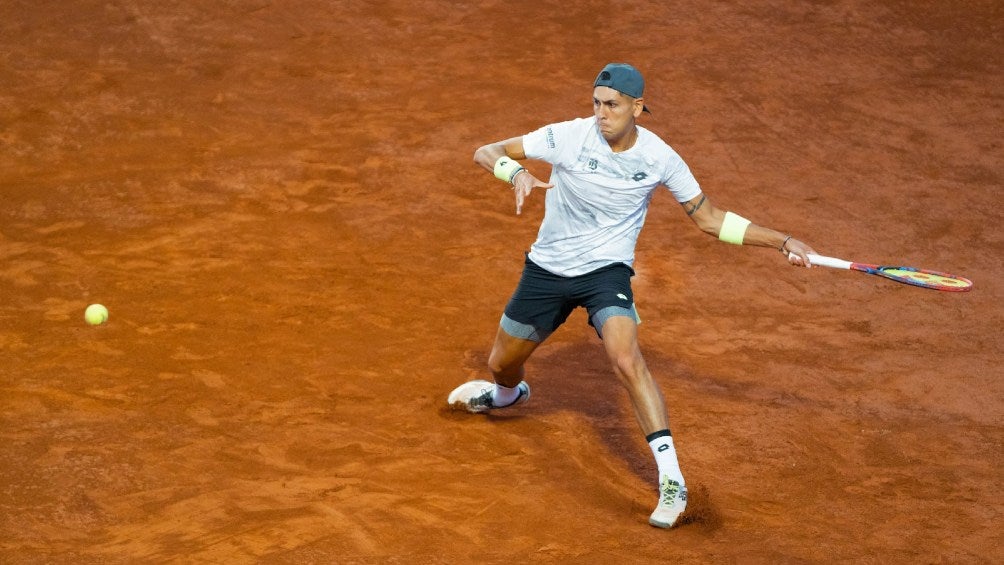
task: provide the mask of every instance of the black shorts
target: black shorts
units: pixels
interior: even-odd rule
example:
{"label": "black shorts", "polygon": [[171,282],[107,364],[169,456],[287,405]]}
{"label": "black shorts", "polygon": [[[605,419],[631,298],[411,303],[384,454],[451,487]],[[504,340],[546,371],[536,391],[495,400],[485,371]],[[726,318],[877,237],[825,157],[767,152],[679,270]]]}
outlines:
{"label": "black shorts", "polygon": [[587,309],[590,324],[600,337],[603,323],[612,316],[628,316],[638,321],[630,281],[635,272],[624,263],[615,263],[582,275],[570,277],[556,275],[538,266],[527,257],[519,284],[506,306],[501,324],[504,331],[514,337],[542,342],[565,322],[574,309],[581,306]]}

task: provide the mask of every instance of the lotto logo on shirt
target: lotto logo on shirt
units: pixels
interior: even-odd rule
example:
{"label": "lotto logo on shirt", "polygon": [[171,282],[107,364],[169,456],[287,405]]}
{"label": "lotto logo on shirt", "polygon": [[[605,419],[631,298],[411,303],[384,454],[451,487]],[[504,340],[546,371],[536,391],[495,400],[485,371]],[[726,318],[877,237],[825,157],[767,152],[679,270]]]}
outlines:
{"label": "lotto logo on shirt", "polygon": [[546,133],[545,137],[547,146],[550,149],[554,149],[556,146],[554,138],[554,133],[552,127],[546,127]]}

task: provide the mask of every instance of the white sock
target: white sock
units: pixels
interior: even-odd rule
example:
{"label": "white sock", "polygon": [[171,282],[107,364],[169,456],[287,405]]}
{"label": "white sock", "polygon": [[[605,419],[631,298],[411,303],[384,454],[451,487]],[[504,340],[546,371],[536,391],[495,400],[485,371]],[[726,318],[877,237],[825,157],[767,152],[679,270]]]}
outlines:
{"label": "white sock", "polygon": [[659,480],[668,475],[672,479],[678,481],[681,485],[685,484],[678,461],[672,437],[668,432],[648,441],[651,448],[657,464],[659,475]]}
{"label": "white sock", "polygon": [[509,388],[496,383],[494,392],[493,393],[493,402],[495,406],[500,407],[507,406],[515,402],[519,395],[518,387]]}

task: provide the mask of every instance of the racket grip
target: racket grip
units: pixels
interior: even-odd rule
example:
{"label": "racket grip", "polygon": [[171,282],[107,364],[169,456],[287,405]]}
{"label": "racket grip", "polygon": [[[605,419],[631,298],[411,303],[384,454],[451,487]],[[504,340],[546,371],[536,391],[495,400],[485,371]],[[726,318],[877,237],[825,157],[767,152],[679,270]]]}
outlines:
{"label": "racket grip", "polygon": [[[808,259],[813,266],[822,266],[840,269],[851,269],[852,262],[836,258],[813,254],[808,254]],[[789,253],[789,258],[793,257],[794,253]]]}

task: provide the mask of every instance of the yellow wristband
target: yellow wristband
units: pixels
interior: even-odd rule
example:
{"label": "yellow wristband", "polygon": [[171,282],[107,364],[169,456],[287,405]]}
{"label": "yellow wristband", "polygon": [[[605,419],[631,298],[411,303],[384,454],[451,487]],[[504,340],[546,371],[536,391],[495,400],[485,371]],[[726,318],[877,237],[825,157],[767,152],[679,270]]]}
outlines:
{"label": "yellow wristband", "polygon": [[512,183],[512,181],[518,173],[526,169],[517,161],[513,160],[506,156],[501,156],[496,162],[494,166],[494,173],[495,177],[506,182]]}
{"label": "yellow wristband", "polygon": [[740,216],[731,212],[726,212],[720,229],[719,238],[722,241],[742,246],[745,233],[751,222]]}

